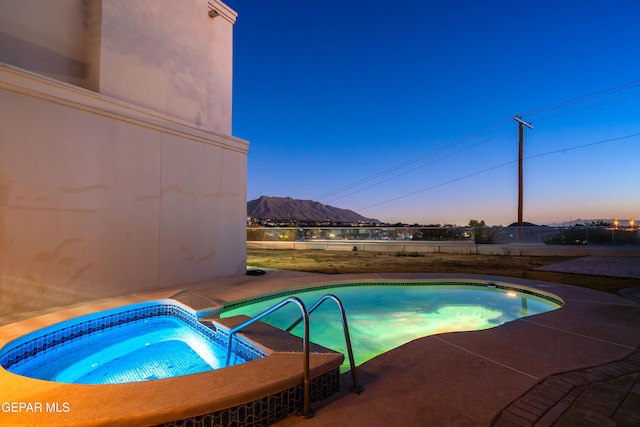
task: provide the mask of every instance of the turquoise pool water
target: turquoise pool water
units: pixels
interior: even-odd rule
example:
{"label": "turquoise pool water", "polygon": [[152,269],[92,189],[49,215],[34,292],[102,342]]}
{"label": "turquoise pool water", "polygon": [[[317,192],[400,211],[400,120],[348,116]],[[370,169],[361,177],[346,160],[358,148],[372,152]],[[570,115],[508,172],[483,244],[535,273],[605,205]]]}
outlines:
{"label": "turquoise pool water", "polygon": [[[427,284],[421,283],[399,284],[365,284],[348,284],[309,290],[297,290],[292,293],[281,293],[269,299],[265,298],[261,301],[231,304],[222,313],[222,318],[240,314],[255,316],[290,295],[298,296],[309,309],[322,295],[329,293],[337,296],[343,303],[347,316],[355,361],[359,365],[372,358],[417,338],[447,332],[478,330],[495,327],[519,318],[546,312],[561,307],[561,301],[529,292],[487,284],[464,285],[458,284]],[[329,348],[347,354],[339,311],[334,303],[327,301],[310,315],[310,337],[311,341]],[[290,304],[266,317],[262,320],[283,329],[289,327],[300,315],[299,309]],[[302,323],[290,332],[302,337]]]}
{"label": "turquoise pool water", "polygon": [[[25,336],[3,347],[0,352],[0,364],[12,373],[38,379],[66,383],[89,384],[105,384],[144,381],[198,373],[226,367],[226,337],[221,337],[214,331],[199,323],[194,316],[176,305],[148,303],[81,317],[52,326]],[[244,354],[232,353],[230,365],[236,365],[264,355],[252,353],[251,349],[244,347]]]}
{"label": "turquoise pool water", "polygon": [[179,319],[171,316],[163,316],[130,322],[119,328],[111,328],[98,333],[90,334],[49,351],[14,368],[12,372],[34,378],[66,383],[103,384],[141,381],[195,373],[225,367],[221,362],[227,355],[222,347],[213,345]]}

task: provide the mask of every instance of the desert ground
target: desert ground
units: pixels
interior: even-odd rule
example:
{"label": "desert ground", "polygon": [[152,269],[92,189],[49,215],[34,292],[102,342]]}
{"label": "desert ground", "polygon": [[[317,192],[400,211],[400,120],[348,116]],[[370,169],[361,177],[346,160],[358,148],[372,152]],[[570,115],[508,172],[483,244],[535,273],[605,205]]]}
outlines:
{"label": "desert ground", "polygon": [[506,276],[581,286],[588,288],[617,294],[620,289],[640,287],[640,279],[619,277],[612,277],[538,270],[539,268],[573,259],[577,257],[545,256],[489,255],[434,253],[353,252],[347,251],[304,250],[286,250],[272,249],[266,250],[248,249],[247,254],[247,264],[251,267],[287,270],[329,274],[370,273],[452,273]]}

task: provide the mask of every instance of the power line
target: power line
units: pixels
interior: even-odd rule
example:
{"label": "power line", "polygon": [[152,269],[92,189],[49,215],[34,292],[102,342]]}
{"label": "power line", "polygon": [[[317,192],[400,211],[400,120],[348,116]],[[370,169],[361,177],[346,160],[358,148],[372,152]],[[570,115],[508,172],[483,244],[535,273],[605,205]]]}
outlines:
{"label": "power line", "polygon": [[583,111],[590,109],[599,107],[619,102],[640,96],[640,93],[632,95],[625,97],[619,98],[609,101],[589,106],[582,108],[569,111],[551,116],[541,118],[534,120],[537,122],[550,120],[559,117]]}
{"label": "power line", "polygon": [[[367,209],[385,204],[427,191],[469,178],[492,171],[517,162],[519,160],[513,160],[495,166],[444,182],[389,199],[357,209],[356,211],[366,210]],[[630,138],[640,136],[640,133],[637,133],[595,142],[567,148],[560,149],[535,155],[525,157],[526,160],[565,152],[593,146],[621,140]]]}
{"label": "power line", "polygon": [[562,153],[575,150],[593,146],[621,140],[630,138],[640,136],[640,133],[634,133],[636,134],[625,135],[625,136],[613,138],[596,142],[581,145],[568,148],[560,149],[544,153],[533,155],[526,157],[526,159],[531,159],[535,158],[542,157],[554,154]]}
{"label": "power line", "polygon": [[513,160],[487,169],[479,171],[457,178],[438,184],[409,193],[390,199],[367,206],[362,208],[356,209],[356,211],[364,210],[373,207],[381,205],[408,197],[417,194],[430,190],[462,180],[485,173],[505,166],[517,162],[517,160]]}
{"label": "power line", "polygon": [[544,106],[537,109],[526,112],[521,115],[524,117],[537,114],[555,109],[561,108],[570,105],[588,100],[593,99],[640,86],[640,80],[636,80],[624,84],[577,97]]}
{"label": "power line", "polygon": [[423,165],[421,165],[383,180],[343,195],[329,200],[325,203],[330,203],[352,195],[392,180],[397,178],[408,174],[424,167],[428,166],[437,162],[461,153],[475,147],[490,141],[506,133],[507,132],[502,132],[491,137],[470,146],[466,147],[442,157],[441,157]]}
{"label": "power line", "polygon": [[[327,203],[343,198],[404,175],[466,150],[466,148],[421,166],[415,167],[407,171],[338,197],[330,198],[371,182],[437,154],[449,148],[454,147],[504,125],[512,121],[509,119],[484,128],[461,138],[456,141],[441,146],[403,162],[336,189],[312,198],[316,200],[324,200],[331,198]],[[577,97],[547,105],[525,113],[521,116],[534,116],[544,112],[595,99],[640,86],[640,79]],[[544,121],[590,109],[622,101],[639,96],[640,94],[636,94],[620,98],[551,116],[535,119],[536,122]]]}
{"label": "power line", "polygon": [[466,141],[474,138],[485,133],[505,125],[505,124],[510,122],[510,120],[504,120],[506,121],[493,124],[471,134],[462,137],[448,144],[443,145],[423,154],[419,155],[399,164],[375,173],[364,178],[346,185],[330,192],[315,197],[314,200],[322,200],[359,186],[393,172],[418,162],[443,151],[449,148],[454,147]]}

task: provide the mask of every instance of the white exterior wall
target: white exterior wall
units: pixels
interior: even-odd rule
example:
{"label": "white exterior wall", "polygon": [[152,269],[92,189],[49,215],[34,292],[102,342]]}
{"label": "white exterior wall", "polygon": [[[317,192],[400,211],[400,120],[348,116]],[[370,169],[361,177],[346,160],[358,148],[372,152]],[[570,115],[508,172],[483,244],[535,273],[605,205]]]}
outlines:
{"label": "white exterior wall", "polygon": [[217,8],[222,13],[214,19],[208,16],[209,7],[206,0],[177,1],[173,0],[103,0],[100,40],[99,87],[95,89],[101,93],[161,112],[225,134],[231,134],[232,54],[232,32],[235,15],[218,3]]}
{"label": "white exterior wall", "polygon": [[102,0],[87,2],[81,0],[0,0],[0,62],[4,62],[73,84],[87,88],[87,74],[90,68],[87,62],[87,52],[85,44],[87,40],[87,28],[85,20],[85,4],[100,5]]}
{"label": "white exterior wall", "polygon": [[[79,54],[85,61],[87,73],[80,78],[37,70],[30,71],[0,63],[0,316],[93,299],[171,286],[229,275],[244,274],[246,262],[246,157],[249,143],[231,136],[231,20],[221,16],[209,18],[206,0],[99,1],[53,0],[39,3],[57,3],[73,17],[81,9],[88,24]],[[146,8],[157,3],[168,7],[154,10],[160,23],[177,14],[180,22],[190,20],[198,36],[192,46],[180,46],[181,54],[194,60],[194,74],[207,72],[213,81],[209,87],[189,88],[196,81],[174,67],[179,59],[164,58],[177,47],[161,39],[171,34],[156,29],[146,33],[142,39],[168,48],[155,50],[156,61],[131,54],[130,44],[118,50],[114,39],[131,44],[135,37],[97,37],[113,18],[103,18],[121,6],[144,21],[155,20]],[[15,46],[0,45],[0,61],[16,60]],[[23,14],[0,11],[0,19],[18,24]],[[7,35],[2,27],[0,40],[25,45],[19,34]],[[218,31],[226,35],[207,45],[206,39]],[[120,31],[132,31],[137,22],[130,20]],[[99,58],[99,74],[92,76],[89,71]],[[197,8],[205,19],[201,20],[189,11]],[[50,45],[45,42],[39,46],[49,53]],[[217,61],[222,64],[216,69],[207,66]],[[21,64],[33,63],[37,58],[30,57]],[[72,58],[64,50],[58,58]],[[37,36],[28,46],[38,46]],[[141,81],[140,75],[155,76]],[[227,7],[214,0],[218,8]],[[168,4],[184,6],[178,10]],[[224,8],[233,20],[234,13]],[[38,54],[36,47],[28,55]]]}
{"label": "white exterior wall", "polygon": [[[19,0],[0,0],[0,62],[4,62],[178,118],[202,127],[226,134],[231,134],[233,25],[237,14],[219,1],[195,0]],[[214,19],[209,16],[210,9],[215,9],[218,14]]]}

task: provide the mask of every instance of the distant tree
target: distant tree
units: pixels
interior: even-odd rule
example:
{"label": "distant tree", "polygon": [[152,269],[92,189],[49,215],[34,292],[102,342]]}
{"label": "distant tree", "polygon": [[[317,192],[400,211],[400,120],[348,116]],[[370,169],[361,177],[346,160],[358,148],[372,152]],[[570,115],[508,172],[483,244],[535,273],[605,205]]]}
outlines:
{"label": "distant tree", "polygon": [[469,224],[470,227],[482,227],[486,226],[486,224],[484,220],[481,220],[479,221],[475,219],[470,219]]}

